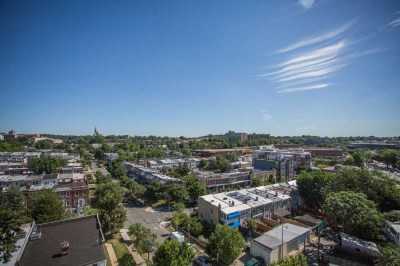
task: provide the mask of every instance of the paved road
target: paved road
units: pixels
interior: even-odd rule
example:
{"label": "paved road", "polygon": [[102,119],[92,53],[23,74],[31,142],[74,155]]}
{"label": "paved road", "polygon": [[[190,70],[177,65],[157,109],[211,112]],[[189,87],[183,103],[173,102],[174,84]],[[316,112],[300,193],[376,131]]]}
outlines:
{"label": "paved road", "polygon": [[125,223],[125,227],[128,228],[130,224],[136,223],[140,223],[142,224],[156,234],[158,242],[162,242],[169,236],[169,231],[162,227],[160,223],[164,221],[168,218],[172,216],[172,212],[164,211],[158,211],[154,210],[150,207],[143,207],[130,204],[125,206],[127,213],[127,220]]}

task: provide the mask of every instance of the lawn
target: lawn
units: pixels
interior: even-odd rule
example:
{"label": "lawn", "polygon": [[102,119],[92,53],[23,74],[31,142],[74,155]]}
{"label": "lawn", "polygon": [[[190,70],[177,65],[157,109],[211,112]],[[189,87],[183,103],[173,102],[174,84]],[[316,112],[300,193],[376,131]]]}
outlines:
{"label": "lawn", "polygon": [[113,239],[109,240],[109,243],[111,243],[116,254],[118,260],[124,256],[126,254],[130,254],[128,250],[126,245],[125,244],[121,242],[121,237],[120,239],[119,233],[117,237],[116,235]]}

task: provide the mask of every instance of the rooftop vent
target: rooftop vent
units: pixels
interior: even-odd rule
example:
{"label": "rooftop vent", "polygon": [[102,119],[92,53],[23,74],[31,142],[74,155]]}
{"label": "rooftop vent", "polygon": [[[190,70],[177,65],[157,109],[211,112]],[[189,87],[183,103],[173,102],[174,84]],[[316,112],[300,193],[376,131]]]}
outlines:
{"label": "rooftop vent", "polygon": [[60,254],[63,255],[67,255],[68,253],[68,252],[70,245],[68,241],[65,240],[61,242],[60,245],[61,250]]}

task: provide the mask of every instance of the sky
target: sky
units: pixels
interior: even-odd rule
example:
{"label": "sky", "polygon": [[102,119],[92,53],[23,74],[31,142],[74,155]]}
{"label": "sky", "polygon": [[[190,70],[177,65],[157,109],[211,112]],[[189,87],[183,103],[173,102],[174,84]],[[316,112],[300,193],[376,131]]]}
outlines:
{"label": "sky", "polygon": [[62,134],[91,134],[96,126],[102,134],[185,136],[197,136],[225,132],[229,130],[277,135],[366,136],[400,136],[400,1],[348,0],[267,0],[241,1],[186,0],[84,1],[24,1],[0,0],[0,131],[32,132]]}

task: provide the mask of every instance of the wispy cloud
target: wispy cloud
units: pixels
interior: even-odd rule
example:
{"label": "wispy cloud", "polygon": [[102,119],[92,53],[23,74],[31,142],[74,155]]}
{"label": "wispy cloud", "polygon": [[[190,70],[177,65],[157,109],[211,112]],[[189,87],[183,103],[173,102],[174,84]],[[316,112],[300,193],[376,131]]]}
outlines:
{"label": "wispy cloud", "polygon": [[388,22],[388,26],[394,28],[400,26],[400,18],[397,18],[393,20],[389,23]]}
{"label": "wispy cloud", "polygon": [[310,9],[315,3],[315,0],[298,0],[298,2],[302,7],[306,9]]}
{"label": "wispy cloud", "polygon": [[308,37],[308,38],[299,41],[284,48],[278,50],[277,52],[279,53],[283,53],[295,50],[296,49],[305,47],[311,45],[326,41],[336,37],[341,34],[348,30],[354,23],[354,20],[351,21],[337,28],[317,36]]}
{"label": "wispy cloud", "polygon": [[285,59],[270,68],[268,72],[257,75],[260,79],[266,79],[273,83],[278,93],[286,93],[324,89],[331,85],[330,79],[338,72],[350,64],[353,59],[372,54],[378,53],[384,51],[384,49],[376,48],[365,50],[356,50],[355,48],[358,42],[351,41],[348,32],[355,22],[354,19],[336,28],[319,35],[315,35],[303,39],[277,51],[277,56],[284,56]]}
{"label": "wispy cloud", "polygon": [[288,93],[302,91],[316,90],[325,88],[329,86],[329,84],[325,83],[321,83],[323,84],[318,84],[307,86],[300,87],[296,87],[279,90],[278,93]]}

